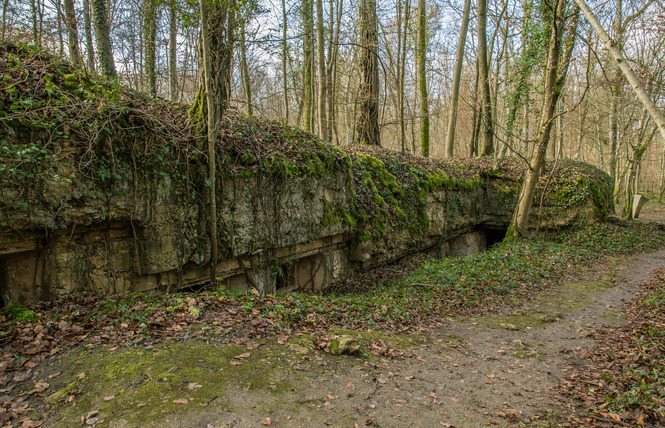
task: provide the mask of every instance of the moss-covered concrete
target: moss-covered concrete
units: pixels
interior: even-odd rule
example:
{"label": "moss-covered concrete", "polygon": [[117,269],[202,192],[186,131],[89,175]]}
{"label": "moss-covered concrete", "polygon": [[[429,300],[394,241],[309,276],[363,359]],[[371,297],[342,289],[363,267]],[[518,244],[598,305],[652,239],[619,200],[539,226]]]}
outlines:
{"label": "moss-covered concrete", "polygon": [[[516,159],[506,159],[500,171],[493,171],[491,159],[433,160],[366,146],[333,147],[309,133],[283,124],[230,113],[222,119],[223,144],[217,144],[217,237],[209,237],[207,160],[201,149],[203,138],[191,124],[191,118],[199,118],[205,105],[199,96],[190,116],[186,107],[147,97],[111,81],[90,77],[60,59],[20,46],[4,46],[8,83],[17,92],[0,101],[0,117],[22,117],[3,121],[0,134],[0,212],[0,249],[5,300],[25,301],[44,300],[82,291],[125,294],[135,291],[165,292],[184,286],[198,287],[209,283],[211,239],[217,239],[220,253],[215,275],[238,289],[256,288],[260,293],[273,293],[277,288],[317,290],[360,270],[396,260],[416,251],[445,246],[451,241],[484,227],[505,228],[509,223],[525,166]],[[611,195],[607,176],[589,165],[565,161],[546,173],[538,188],[545,195],[537,220],[541,228],[557,228],[581,221],[594,221],[607,215]],[[281,279],[271,275],[273,265],[287,270]]]}

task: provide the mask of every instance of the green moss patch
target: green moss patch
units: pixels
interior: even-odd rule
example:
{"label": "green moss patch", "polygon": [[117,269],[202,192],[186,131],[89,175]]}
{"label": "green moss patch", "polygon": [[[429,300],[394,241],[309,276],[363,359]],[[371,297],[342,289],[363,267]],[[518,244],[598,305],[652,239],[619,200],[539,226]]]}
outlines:
{"label": "green moss patch", "polygon": [[[92,347],[80,348],[63,356],[57,365],[64,369],[52,384],[55,391],[47,399],[54,407],[53,413],[61,426],[77,423],[84,408],[98,410],[101,418],[113,420],[124,420],[132,426],[139,426],[142,422],[161,420],[178,412],[182,415],[228,402],[228,396],[235,390],[260,391],[268,390],[273,394],[279,394],[290,390],[297,381],[297,374],[292,373],[275,348],[262,342],[259,348],[248,351],[245,347],[229,344],[208,344],[196,341],[157,346],[151,349],[127,348],[111,350],[103,347]],[[68,402],[70,395],[75,403],[75,408]]]}
{"label": "green moss patch", "polygon": [[15,321],[19,322],[23,322],[34,321],[37,317],[36,312],[27,308],[19,302],[14,301],[10,301],[3,310],[2,312],[11,316]]}

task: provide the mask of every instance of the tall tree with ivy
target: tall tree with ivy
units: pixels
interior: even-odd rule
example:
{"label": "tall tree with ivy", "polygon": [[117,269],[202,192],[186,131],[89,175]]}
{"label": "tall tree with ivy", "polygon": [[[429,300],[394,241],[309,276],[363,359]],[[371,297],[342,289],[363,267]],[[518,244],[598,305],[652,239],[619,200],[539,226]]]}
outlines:
{"label": "tall tree with ivy", "polygon": [[199,93],[190,111],[193,121],[198,124],[207,141],[209,201],[210,269],[210,281],[215,282],[217,262],[219,258],[217,225],[216,145],[218,138],[221,118],[227,106],[230,97],[235,25],[235,5],[226,0],[200,0],[201,39],[201,67]]}
{"label": "tall tree with ivy", "polygon": [[561,95],[566,79],[577,36],[576,32],[580,14],[578,6],[569,7],[568,0],[544,0],[542,9],[544,24],[549,32],[547,62],[545,70],[543,100],[539,126],[533,153],[525,175],[512,221],[507,234],[507,239],[523,237],[527,230],[528,221],[533,202],[536,186],[545,165],[546,156],[556,112],[557,103]]}
{"label": "tall tree with ivy", "polygon": [[98,57],[102,73],[108,77],[114,78],[117,77],[111,44],[110,29],[108,21],[107,5],[105,0],[92,0],[91,4]]}
{"label": "tall tree with ivy", "polygon": [[518,113],[528,101],[530,89],[529,84],[534,71],[544,63],[547,43],[546,34],[543,26],[533,19],[534,9],[534,0],[524,0],[523,7],[521,46],[520,54],[514,63],[510,72],[512,83],[511,87],[506,96],[507,112],[504,124],[504,135],[501,149],[494,163],[494,169],[499,169],[509,149],[513,150],[513,140]]}
{"label": "tall tree with ivy", "polygon": [[326,73],[325,46],[323,12],[323,0],[316,0],[316,33],[317,55],[318,97],[318,134],[324,141],[328,140],[327,105],[327,84]]}

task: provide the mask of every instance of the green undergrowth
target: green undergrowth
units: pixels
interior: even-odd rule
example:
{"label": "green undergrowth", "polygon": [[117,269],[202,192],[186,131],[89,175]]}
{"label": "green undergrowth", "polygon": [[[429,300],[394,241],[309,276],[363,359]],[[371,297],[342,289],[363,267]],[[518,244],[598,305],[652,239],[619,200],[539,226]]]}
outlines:
{"label": "green undergrowth", "polygon": [[[411,273],[399,279],[378,280],[372,277],[362,278],[339,285],[325,296],[302,293],[293,293],[278,296],[279,304],[266,308],[280,314],[286,322],[299,322],[304,320],[325,318],[327,324],[336,325],[383,327],[410,325],[431,316],[454,313],[466,313],[470,311],[489,308],[506,296],[522,296],[556,283],[563,272],[572,264],[582,263],[593,258],[590,253],[583,251],[572,251],[558,244],[536,241],[521,241],[513,243],[496,246],[484,253],[463,258],[424,261],[421,266]],[[363,279],[372,284],[362,284]]]}
{"label": "green undergrowth", "polygon": [[581,225],[568,230],[558,232],[550,238],[554,241],[566,245],[610,255],[618,255],[649,251],[663,247],[665,243],[665,227],[659,224],[651,223],[644,223],[637,221],[628,222],[612,218],[607,221],[590,225]]}

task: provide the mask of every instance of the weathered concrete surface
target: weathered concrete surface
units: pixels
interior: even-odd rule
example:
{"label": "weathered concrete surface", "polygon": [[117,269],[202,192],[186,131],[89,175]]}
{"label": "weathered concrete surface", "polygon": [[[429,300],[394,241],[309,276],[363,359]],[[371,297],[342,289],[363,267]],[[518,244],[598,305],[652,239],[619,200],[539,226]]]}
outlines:
{"label": "weathered concrete surface", "polygon": [[[74,171],[60,171],[44,181],[37,194],[26,192],[27,187],[4,182],[2,186],[4,220],[0,232],[0,285],[3,300],[35,301],[86,291],[102,293],[162,292],[206,284],[208,276],[209,244],[205,214],[207,202],[179,204],[166,177],[151,183],[139,183],[139,187],[151,189],[151,199],[144,198],[145,192],[136,192],[134,182],[118,182],[111,193],[98,189],[94,183]],[[430,249],[440,257],[464,255],[481,251],[487,246],[484,228],[505,229],[511,218],[518,181],[499,177],[486,177],[471,188],[441,188],[427,192],[425,206],[428,221],[421,229],[416,230],[388,223],[382,236],[361,236],[361,225],[346,223],[340,219],[325,222],[326,210],[333,206],[352,212],[354,190],[352,181],[353,171],[341,170],[326,178],[282,178],[271,175],[224,178],[218,193],[219,239],[222,259],[216,264],[219,281],[232,289],[256,288],[261,294],[283,289],[317,290],[356,271],[392,261],[416,251]],[[544,206],[541,227],[559,227],[583,220],[594,220],[600,216],[591,196],[570,207]]]}

